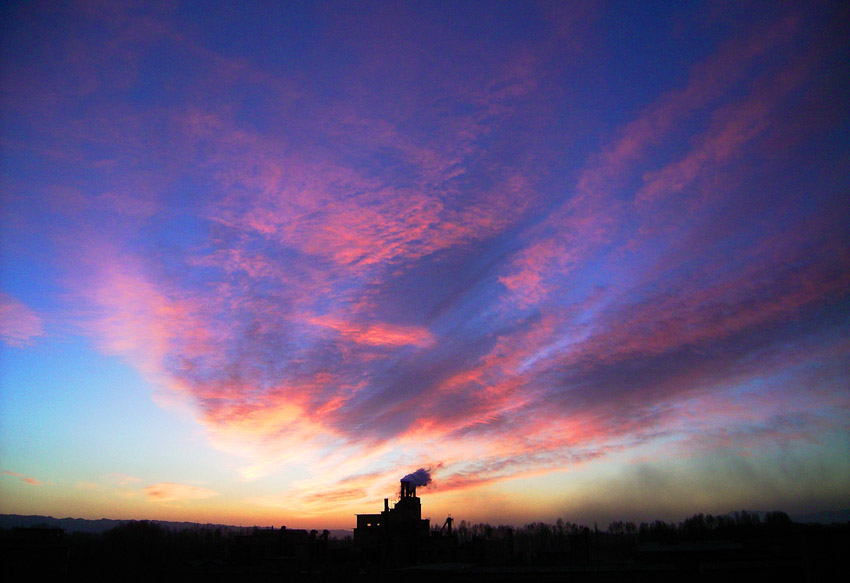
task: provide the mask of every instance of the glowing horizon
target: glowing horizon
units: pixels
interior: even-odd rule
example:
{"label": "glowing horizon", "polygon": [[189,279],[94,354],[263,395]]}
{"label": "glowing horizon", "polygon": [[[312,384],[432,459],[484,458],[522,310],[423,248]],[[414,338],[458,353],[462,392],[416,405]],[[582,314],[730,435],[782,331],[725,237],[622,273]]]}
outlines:
{"label": "glowing horizon", "polygon": [[0,291],[0,512],[347,528],[356,512],[376,512],[405,474],[428,467],[435,481],[421,492],[425,515],[491,522],[680,519],[695,512],[778,509],[794,513],[850,508],[850,170],[847,7],[838,2],[750,9],[691,3],[666,9],[598,3],[261,3],[245,7],[74,2],[59,6],[38,3],[3,7]]}

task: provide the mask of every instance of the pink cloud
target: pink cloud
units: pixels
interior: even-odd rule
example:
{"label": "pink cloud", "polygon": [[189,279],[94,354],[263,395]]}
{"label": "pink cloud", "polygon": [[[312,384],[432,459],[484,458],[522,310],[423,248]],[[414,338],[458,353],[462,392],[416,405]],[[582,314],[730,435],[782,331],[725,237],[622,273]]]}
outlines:
{"label": "pink cloud", "polygon": [[448,201],[442,193],[389,186],[359,175],[352,170],[325,162],[287,161],[270,161],[258,176],[254,168],[246,169],[244,174],[231,170],[226,180],[234,184],[264,190],[263,196],[224,202],[215,212],[215,219],[232,226],[253,231],[286,245],[291,245],[311,256],[327,258],[342,268],[356,269],[383,264],[394,264],[467,243],[502,230],[517,216],[517,199],[515,192],[522,189],[523,181],[518,178],[508,183],[504,191],[488,193],[479,200],[469,200],[458,206]]}
{"label": "pink cloud", "polygon": [[37,337],[42,336],[44,332],[42,319],[37,313],[20,301],[7,294],[0,292],[0,337],[8,346],[21,347],[31,345]]}
{"label": "pink cloud", "polygon": [[1,473],[3,474],[18,477],[25,483],[30,485],[37,486],[41,485],[41,482],[35,478],[29,477],[19,473],[7,470],[6,470]]}
{"label": "pink cloud", "polygon": [[[628,220],[627,209],[617,194],[646,161],[648,154],[684,120],[728,95],[744,77],[766,54],[789,42],[799,27],[798,17],[789,16],[753,34],[727,42],[715,54],[693,67],[686,86],[663,95],[622,128],[617,137],[586,164],[578,178],[572,195],[549,215],[544,223],[527,234],[530,240],[526,247],[515,255],[509,272],[499,280],[508,289],[508,302],[529,305],[545,300],[553,286],[553,278],[563,278],[590,258],[598,247],[612,238],[622,224]],[[716,130],[713,137],[705,141],[699,152],[658,174],[648,174],[646,178],[650,183],[639,196],[644,198],[656,190],[682,188],[686,182],[693,179],[710,157],[730,156],[733,148],[740,147],[764,126],[763,116],[753,119],[765,107],[759,101],[721,115],[728,118],[725,128]],[[794,76],[783,75],[780,81],[783,87],[795,84]],[[742,136],[735,132],[746,130]]]}
{"label": "pink cloud", "polygon": [[692,68],[686,87],[669,92],[658,99],[624,127],[615,141],[604,149],[598,160],[584,171],[578,182],[579,191],[585,193],[608,192],[620,185],[625,174],[633,173],[636,163],[640,162],[651,148],[658,145],[661,140],[675,130],[678,123],[720,99],[736,86],[766,55],[789,43],[801,27],[797,15],[791,15],[763,27],[759,30],[728,41],[712,55]]}
{"label": "pink cloud", "polygon": [[809,304],[821,301],[845,290],[850,283],[849,271],[835,272],[831,266],[815,264],[802,271],[783,269],[783,265],[791,258],[786,257],[776,262],[753,263],[751,268],[726,280],[696,288],[679,290],[634,306],[627,312],[621,311],[602,320],[605,324],[598,335],[587,341],[593,345],[588,351],[612,356],[638,352],[643,353],[657,353],[679,346],[692,345],[727,337],[743,330],[788,318]]}
{"label": "pink cloud", "polygon": [[313,324],[336,331],[344,337],[358,343],[373,345],[401,346],[408,345],[430,345],[434,340],[429,330],[423,327],[394,325],[385,323],[361,324],[339,320],[328,316],[312,317],[308,321]]}
{"label": "pink cloud", "polygon": [[109,251],[102,248],[100,257],[104,259],[94,281],[85,282],[87,289],[81,291],[97,309],[97,316],[94,321],[95,332],[107,352],[128,355],[146,372],[163,372],[162,365],[166,357],[178,348],[185,357],[202,354],[208,350],[211,341],[208,328],[199,324],[198,315],[199,305],[193,300],[163,291],[133,268],[128,257],[107,259]]}
{"label": "pink cloud", "polygon": [[770,77],[757,79],[748,98],[715,111],[711,125],[703,136],[699,136],[693,149],[683,158],[670,164],[659,170],[648,172],[644,175],[644,184],[636,195],[637,202],[644,203],[662,196],[679,193],[698,178],[699,174],[711,172],[716,166],[725,164],[740,156],[742,149],[764,132],[771,125],[778,104],[801,85],[812,69],[811,54],[807,60],[796,62]]}
{"label": "pink cloud", "polygon": [[[746,452],[760,450],[782,444],[811,442],[813,436],[835,425],[830,417],[834,405],[817,397],[817,407],[802,394],[794,402],[786,388],[779,387],[774,391],[752,390],[742,395],[741,388],[762,375],[764,366],[781,376],[801,362],[809,362],[814,355],[797,353],[790,361],[784,354],[733,373],[736,367],[722,366],[722,372],[695,371],[691,377],[672,377],[658,394],[645,390],[631,398],[624,396],[619,400],[602,400],[591,407],[574,405],[575,414],[570,415],[556,405],[538,401],[509,426],[500,426],[479,435],[466,433],[456,443],[459,449],[441,457],[446,464],[434,486],[440,491],[475,487],[522,475],[535,475],[578,465],[617,452],[626,452],[661,438],[668,444],[668,450],[692,456],[697,443],[708,449],[732,446]],[[410,437],[427,442],[429,430],[445,436],[446,427],[431,427]],[[692,398],[682,399],[683,387],[690,387]],[[835,348],[828,344],[815,349],[834,352]],[[821,421],[807,422],[812,414],[822,417]],[[707,441],[699,442],[701,434]]]}
{"label": "pink cloud", "polygon": [[[622,404],[604,404],[600,368],[613,368],[706,346],[787,321],[848,288],[846,261],[806,261],[805,253],[788,254],[772,240],[747,253],[746,269],[725,270],[705,259],[700,273],[671,287],[631,286],[586,292],[588,266],[627,270],[593,261],[632,235],[631,183],[642,178],[639,201],[665,203],[738,158],[775,125],[777,107],[801,85],[805,70],[777,65],[778,76],[762,75],[740,99],[743,82],[795,38],[800,26],[793,16],[726,44],[691,71],[688,79],[641,111],[577,172],[563,199],[539,186],[539,144],[516,156],[513,143],[526,137],[517,113],[546,118],[545,54],[519,47],[472,80],[454,70],[438,80],[438,99],[427,92],[400,103],[382,94],[380,107],[370,107],[373,91],[333,101],[292,86],[241,61],[217,55],[152,17],[145,29],[205,58],[187,92],[193,105],[140,113],[113,104],[69,128],[57,123],[58,141],[121,145],[120,156],[96,160],[92,167],[115,178],[86,194],[71,188],[64,201],[79,214],[100,208],[121,222],[90,220],[114,244],[100,244],[82,228],[67,239],[75,287],[87,303],[80,320],[106,353],[120,354],[159,384],[188,397],[213,446],[250,458],[242,476],[249,480],[293,460],[314,466],[346,456],[354,472],[388,463],[372,450],[444,460],[442,488],[458,489],[585,462],[673,428],[668,400],[682,386],[716,381],[704,362],[642,387],[637,397],[612,390],[606,395]],[[271,102],[260,124],[288,124],[285,132],[246,123],[236,105],[203,100],[247,79]],[[323,483],[324,500],[344,504],[393,479],[387,473],[365,472],[369,476],[338,489]],[[78,52],[73,59],[84,59],[74,91],[97,98],[103,85],[97,58]],[[151,499],[204,498],[207,489],[164,483],[147,488]],[[147,128],[170,123],[170,143],[155,154],[157,177],[136,167],[161,140]],[[164,195],[195,181],[203,192],[187,209],[171,207]],[[386,76],[385,66],[408,54],[388,54],[376,41],[374,59],[363,59],[363,68]],[[691,146],[670,160],[650,160],[670,136]],[[552,203],[555,209],[541,223],[523,226],[529,210]],[[495,308],[480,287],[498,280],[503,301]],[[688,260],[669,254],[658,269],[676,270]],[[193,236],[180,240],[183,213],[191,214]],[[153,246],[142,223],[168,231]],[[107,20],[123,30],[134,21],[118,11]],[[693,129],[693,116],[709,113],[708,127]],[[127,31],[121,50],[146,40]],[[580,392],[567,382],[589,369]],[[507,142],[508,155],[501,159],[490,151]],[[681,255],[702,257],[696,244]],[[524,228],[520,240],[502,238]]]}

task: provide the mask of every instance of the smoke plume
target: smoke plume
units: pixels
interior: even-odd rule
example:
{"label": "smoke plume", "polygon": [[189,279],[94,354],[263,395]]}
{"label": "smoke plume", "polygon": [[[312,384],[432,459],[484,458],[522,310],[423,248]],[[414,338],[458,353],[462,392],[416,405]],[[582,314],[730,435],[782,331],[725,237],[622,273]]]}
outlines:
{"label": "smoke plume", "polygon": [[431,476],[428,470],[421,468],[405,476],[400,481],[412,483],[416,486],[420,487],[428,485],[431,481]]}

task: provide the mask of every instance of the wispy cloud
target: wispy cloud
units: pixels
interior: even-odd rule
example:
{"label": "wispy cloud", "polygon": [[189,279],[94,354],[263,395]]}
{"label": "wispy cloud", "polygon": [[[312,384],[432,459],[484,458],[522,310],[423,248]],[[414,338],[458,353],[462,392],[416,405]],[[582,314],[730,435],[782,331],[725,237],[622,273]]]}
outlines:
{"label": "wispy cloud", "polygon": [[159,502],[206,499],[219,495],[218,492],[202,487],[192,485],[162,482],[145,487],[144,490],[149,499]]}
{"label": "wispy cloud", "polygon": [[[230,114],[194,112],[188,142],[216,144],[206,165],[222,193],[202,208],[204,218],[218,234],[182,259],[204,271],[166,274],[155,265],[127,269],[129,257],[116,256],[92,290],[102,311],[96,330],[109,351],[126,354],[196,400],[213,444],[253,457],[243,476],[254,478],[289,460],[314,461],[333,449],[402,438],[424,456],[440,456],[447,489],[565,465],[645,442],[675,429],[670,401],[677,379],[706,373],[699,359],[682,359],[683,351],[709,347],[788,320],[810,305],[826,302],[848,286],[840,258],[800,265],[792,247],[779,254],[780,242],[749,254],[749,260],[721,276],[681,277],[677,282],[594,288],[584,295],[569,289],[588,280],[591,263],[618,261],[606,248],[634,239],[624,192],[637,183],[635,203],[645,205],[676,194],[742,153],[777,117],[781,102],[812,75],[806,62],[764,61],[767,54],[788,49],[800,28],[797,16],[764,25],[757,34],[729,41],[692,69],[684,87],[664,94],[627,124],[580,169],[571,192],[541,221],[520,235],[523,246],[494,267],[509,301],[470,296],[491,319],[445,337],[445,321],[421,312],[414,298],[436,295],[452,318],[462,318],[463,296],[448,296],[431,277],[442,261],[463,261],[464,253],[512,227],[536,195],[530,176],[511,171],[499,187],[483,179],[474,160],[485,153],[475,142],[514,115],[506,103],[529,98],[535,85],[532,69],[519,67],[501,91],[456,94],[483,109],[450,118],[430,139],[418,132],[401,132],[392,115],[366,116],[362,104],[333,112],[342,118],[318,127],[343,145],[334,151],[292,150],[285,138],[245,130]],[[679,125],[699,113],[712,121],[688,137],[693,148],[683,157],[646,172],[666,139],[681,139]],[[627,417],[614,403],[635,401],[615,384],[641,368],[679,359],[682,372],[629,382],[642,404]],[[396,159],[401,173],[389,173],[371,158],[374,147]],[[736,94],[747,85],[753,89],[742,99]],[[360,494],[362,488],[343,488],[339,492]],[[449,442],[458,454],[444,453]]]}
{"label": "wispy cloud", "polygon": [[34,311],[22,302],[0,291],[0,337],[8,346],[21,347],[33,344],[36,338],[44,334],[43,322],[41,317]]}
{"label": "wispy cloud", "polygon": [[24,483],[34,486],[40,486],[41,482],[37,479],[12,471],[6,470],[1,473],[8,475],[20,478]]}
{"label": "wispy cloud", "polygon": [[122,486],[127,486],[141,482],[141,478],[121,473],[112,473],[105,476],[105,477],[112,481],[117,483]]}
{"label": "wispy cloud", "polygon": [[[660,442],[693,454],[695,442],[757,450],[772,439],[805,443],[839,423],[827,410],[848,405],[839,387],[847,372],[807,376],[799,368],[840,369],[850,268],[845,193],[847,154],[829,130],[847,106],[813,107],[832,94],[844,41],[819,7],[784,7],[727,31],[681,56],[671,73],[618,91],[588,92],[623,75],[599,54],[620,48],[578,42],[592,36],[591,6],[568,16],[549,6],[522,27],[511,26],[516,13],[487,20],[502,40],[465,34],[396,5],[376,12],[342,10],[329,19],[316,59],[327,59],[325,74],[305,74],[289,56],[280,63],[237,56],[225,43],[214,48],[169,10],[113,8],[74,15],[109,30],[109,51],[89,51],[93,25],[43,43],[33,34],[28,55],[59,54],[73,76],[40,66],[29,79],[26,58],[10,68],[8,105],[35,137],[20,157],[36,156],[59,173],[14,180],[9,209],[24,227],[47,223],[75,304],[68,312],[104,353],[121,356],[158,386],[185,399],[214,447],[242,456],[239,475],[247,481],[297,466],[311,475],[278,494],[251,497],[256,504],[314,509],[374,499],[397,482],[397,467],[433,462],[436,490],[447,492],[572,467]],[[3,340],[18,346],[44,332],[38,314],[3,295]],[[163,483],[144,488],[152,500],[203,499],[217,494],[199,486]],[[761,387],[773,383],[784,409],[751,413]],[[36,22],[43,36],[52,30],[49,13]],[[809,117],[789,115],[804,104]],[[97,169],[80,178],[79,167]]]}

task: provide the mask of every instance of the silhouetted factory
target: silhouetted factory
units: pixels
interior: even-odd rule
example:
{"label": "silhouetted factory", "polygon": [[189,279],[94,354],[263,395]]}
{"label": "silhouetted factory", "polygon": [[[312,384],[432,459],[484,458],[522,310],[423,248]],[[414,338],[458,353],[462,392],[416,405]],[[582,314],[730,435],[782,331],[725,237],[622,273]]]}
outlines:
{"label": "silhouetted factory", "polygon": [[400,492],[399,499],[391,508],[389,499],[384,498],[384,510],[378,514],[357,514],[357,524],[354,530],[354,544],[361,554],[371,556],[372,560],[384,564],[409,564],[431,559],[436,555],[442,555],[457,546],[457,537],[452,531],[452,518],[448,517],[442,528],[432,533],[430,529],[430,520],[421,516],[421,500],[416,494],[417,481],[420,485],[426,485],[430,478],[425,471],[421,470],[427,479],[424,483],[418,480],[416,473],[408,475],[400,481]]}

